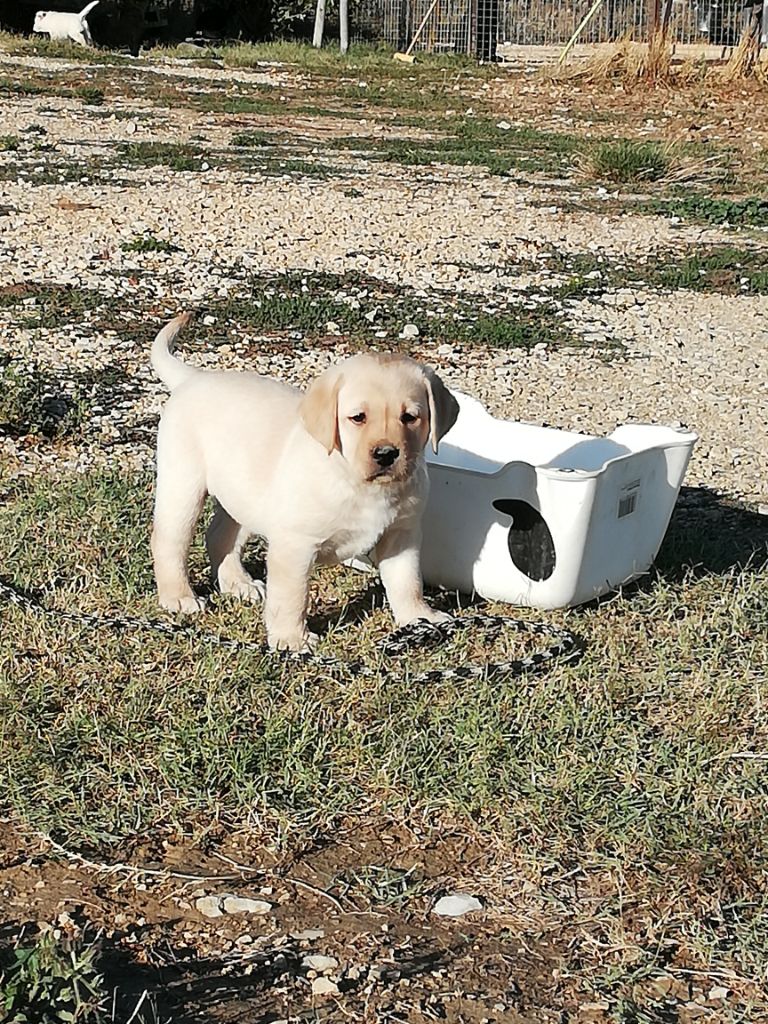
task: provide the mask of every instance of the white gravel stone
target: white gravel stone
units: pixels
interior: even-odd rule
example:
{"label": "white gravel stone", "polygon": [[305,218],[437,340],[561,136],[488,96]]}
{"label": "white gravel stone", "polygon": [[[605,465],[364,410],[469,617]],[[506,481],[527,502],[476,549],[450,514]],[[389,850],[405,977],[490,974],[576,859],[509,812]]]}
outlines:
{"label": "white gravel stone", "polygon": [[325,977],[320,977],[312,980],[312,992],[313,996],[330,996],[339,994],[339,989],[337,983],[330,979]]}
{"label": "white gravel stone", "polygon": [[226,896],[223,900],[222,904],[225,914],[254,914],[261,915],[269,913],[272,909],[272,904],[264,900],[249,898],[230,896]]}
{"label": "white gravel stone", "polygon": [[459,917],[471,912],[483,909],[482,903],[477,898],[470,895],[459,893],[455,893],[444,896],[438,900],[433,909],[433,913],[443,916],[455,917]]}
{"label": "white gravel stone", "polygon": [[319,954],[308,954],[302,958],[302,966],[311,969],[320,973],[337,968],[339,964],[338,960],[332,957]]}
{"label": "white gravel stone", "polygon": [[217,918],[223,916],[223,911],[221,907],[221,899],[217,896],[206,896],[198,898],[195,902],[195,906],[198,912],[204,916],[210,918]]}

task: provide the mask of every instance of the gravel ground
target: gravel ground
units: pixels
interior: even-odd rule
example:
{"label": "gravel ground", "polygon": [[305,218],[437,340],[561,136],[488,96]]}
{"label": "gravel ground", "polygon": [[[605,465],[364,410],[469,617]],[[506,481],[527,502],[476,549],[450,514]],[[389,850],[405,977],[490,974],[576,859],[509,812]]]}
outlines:
{"label": "gravel ground", "polygon": [[[681,228],[661,218],[567,211],[560,206],[566,183],[526,184],[489,176],[475,168],[409,168],[361,164],[338,154],[332,158],[344,173],[328,181],[252,175],[236,168],[172,173],[160,167],[123,172],[127,187],[92,181],[31,186],[23,180],[3,182],[0,199],[0,287],[29,282],[68,284],[100,290],[119,314],[113,329],[89,329],[88,319],[49,329],[20,327],[18,305],[0,309],[0,349],[62,370],[102,366],[116,360],[141,381],[140,394],[98,421],[78,446],[36,447],[9,437],[0,442],[12,473],[31,472],[42,464],[82,467],[114,458],[114,449],[100,443],[158,411],[163,393],[147,372],[147,353],[120,334],[133,310],[153,306],[157,316],[237,292],[247,272],[359,271],[423,293],[461,293],[482,299],[535,288],[552,277],[544,270],[510,277],[508,263],[544,252],[596,252],[626,260],[723,240],[722,231]],[[766,343],[768,297],[677,292],[664,294],[637,289],[614,292],[601,301],[568,302],[563,313],[585,347],[507,351],[456,346],[450,337],[419,352],[452,384],[479,397],[497,414],[559,427],[601,434],[628,420],[684,424],[701,435],[686,482],[715,488],[768,507],[768,350]],[[13,135],[36,123],[73,159],[96,153],[118,139],[178,140],[195,133],[220,144],[231,130],[226,117],[173,111],[162,124],[113,120],[70,100],[34,97],[8,101],[2,132]],[[255,336],[241,335],[209,356],[218,365],[250,365],[302,385],[329,361],[327,346],[289,357],[265,344],[263,356],[253,357]],[[122,251],[120,246],[146,230],[179,246],[178,252],[139,254]],[[152,446],[140,440],[120,447],[122,464],[149,465]],[[61,209],[62,198],[90,205],[85,209]],[[606,339],[622,341],[623,351],[606,349]]]}

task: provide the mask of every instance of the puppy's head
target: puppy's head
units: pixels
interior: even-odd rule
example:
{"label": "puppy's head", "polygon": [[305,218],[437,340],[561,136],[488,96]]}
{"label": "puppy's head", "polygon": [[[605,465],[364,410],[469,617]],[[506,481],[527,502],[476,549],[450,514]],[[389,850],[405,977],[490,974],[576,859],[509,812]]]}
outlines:
{"label": "puppy's head", "polygon": [[46,23],[50,12],[46,11],[38,11],[35,16],[35,19],[33,27],[33,32],[46,32]]}
{"label": "puppy's head", "polygon": [[364,355],[354,357],[322,374],[309,389],[302,403],[301,417],[306,430],[330,453],[337,449],[364,481],[383,483],[405,480],[411,475],[428,440],[436,452],[439,440],[452,426],[458,415],[459,405],[434,372],[405,357]]}

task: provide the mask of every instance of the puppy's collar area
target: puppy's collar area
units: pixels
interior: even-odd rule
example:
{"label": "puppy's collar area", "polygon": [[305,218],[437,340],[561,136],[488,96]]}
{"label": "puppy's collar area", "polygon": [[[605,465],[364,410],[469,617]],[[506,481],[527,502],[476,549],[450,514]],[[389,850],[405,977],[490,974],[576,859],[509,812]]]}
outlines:
{"label": "puppy's collar area", "polygon": [[[571,631],[546,624],[502,616],[473,613],[436,624],[421,619],[397,629],[383,642],[382,653],[389,658],[395,658],[443,644],[459,631],[470,628],[480,630],[491,639],[500,636],[504,631],[531,634],[548,637],[553,641],[548,647],[523,657],[496,662],[462,664],[456,668],[427,670],[410,678],[412,684],[434,684],[446,681],[481,679],[493,676],[513,676],[542,671],[557,661],[568,662],[578,659],[583,648],[581,641]],[[0,599],[32,614],[46,616],[86,626],[122,631],[151,631],[173,637],[188,637],[223,648],[236,651],[249,651],[287,661],[310,664],[326,671],[347,676],[382,676],[381,668],[373,668],[359,660],[348,662],[332,657],[312,653],[272,652],[264,644],[230,639],[201,631],[189,625],[127,616],[103,616],[98,614],[50,609],[23,590],[0,580]],[[402,670],[397,667],[382,674],[402,677]]]}

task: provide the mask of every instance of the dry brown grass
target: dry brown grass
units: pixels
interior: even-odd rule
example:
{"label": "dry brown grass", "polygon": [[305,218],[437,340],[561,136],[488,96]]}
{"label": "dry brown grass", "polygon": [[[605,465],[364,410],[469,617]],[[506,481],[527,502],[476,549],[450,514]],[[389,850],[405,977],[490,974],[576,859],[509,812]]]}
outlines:
{"label": "dry brown grass", "polygon": [[642,83],[659,83],[672,81],[679,68],[673,68],[671,46],[666,34],[658,33],[647,43],[637,42],[626,36],[612,46],[599,49],[593,56],[561,66],[555,69],[548,68],[546,74],[561,80],[576,80],[588,83],[619,82],[627,87]]}
{"label": "dry brown grass", "polygon": [[768,83],[768,66],[765,59],[761,59],[760,34],[758,25],[754,22],[744,33],[721,72],[722,80],[729,83],[751,78],[755,78],[763,84]]}
{"label": "dry brown grass", "polygon": [[586,84],[617,83],[629,90],[638,85],[678,87],[706,79],[714,85],[731,83],[757,79],[762,84],[768,84],[768,60],[759,46],[758,34],[753,30],[745,33],[725,64],[692,59],[678,60],[674,57],[674,49],[667,33],[656,33],[648,43],[637,42],[628,37],[621,39],[614,46],[597,48],[592,56],[572,61],[561,66],[545,68],[544,75],[557,81],[572,81]]}

